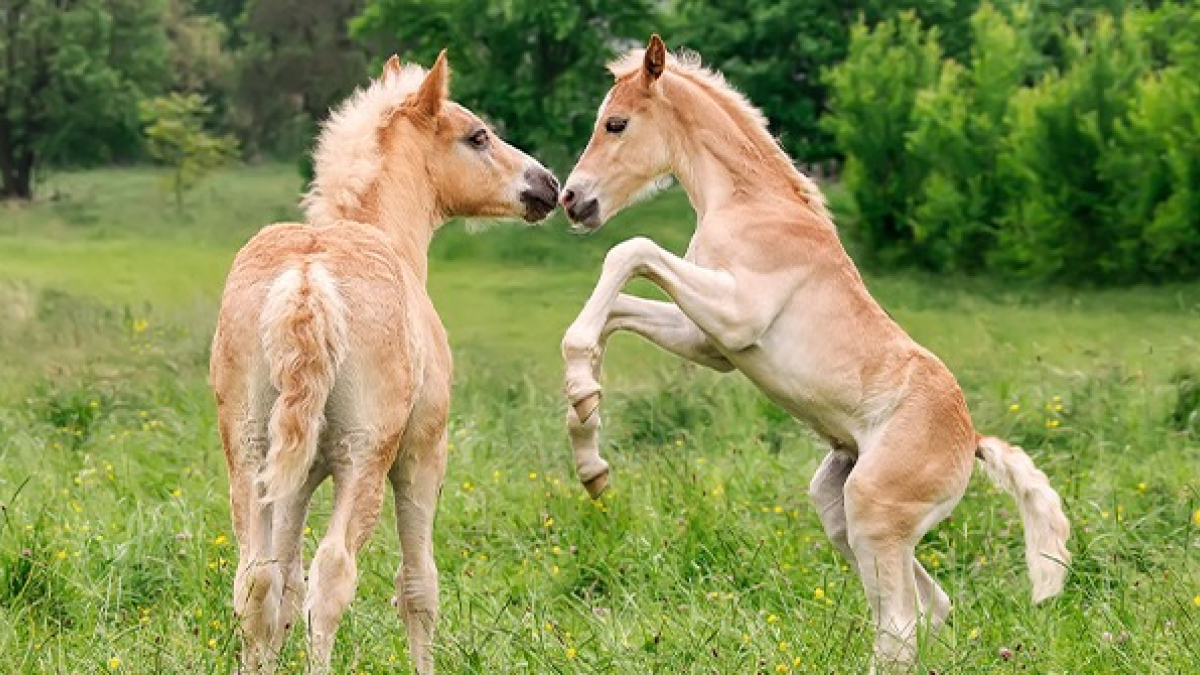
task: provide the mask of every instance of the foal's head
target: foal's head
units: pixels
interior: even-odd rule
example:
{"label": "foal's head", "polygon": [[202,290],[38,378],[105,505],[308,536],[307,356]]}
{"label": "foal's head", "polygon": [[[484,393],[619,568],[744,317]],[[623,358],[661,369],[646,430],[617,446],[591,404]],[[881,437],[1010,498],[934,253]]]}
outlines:
{"label": "foal's head", "polygon": [[613,215],[642,196],[652,192],[663,183],[671,170],[669,105],[662,96],[660,80],[666,70],[668,57],[664,43],[657,35],[653,35],[637,67],[628,68],[628,58],[609,67],[616,77],[616,82],[601,104],[593,134],[586,149],[567,181],[561,200],[570,219],[582,227],[591,230],[598,228]]}
{"label": "foal's head", "polygon": [[315,155],[315,179],[304,204],[312,224],[327,224],[344,219],[378,223],[390,208],[424,209],[438,222],[452,217],[522,218],[531,223],[544,219],[556,206],[559,185],[555,177],[533,158],[507,143],[473,112],[448,98],[449,70],[444,50],[429,71],[414,65],[402,66],[395,55],[385,64],[381,77],[341,106],[324,126]]}

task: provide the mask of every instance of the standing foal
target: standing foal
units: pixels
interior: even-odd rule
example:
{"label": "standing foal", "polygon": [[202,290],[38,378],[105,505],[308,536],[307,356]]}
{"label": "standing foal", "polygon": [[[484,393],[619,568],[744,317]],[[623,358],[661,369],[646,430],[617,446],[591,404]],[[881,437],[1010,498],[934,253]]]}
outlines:
{"label": "standing foal", "polygon": [[[389,59],[379,80],[356,93],[333,114],[320,135],[313,185],[304,202],[308,224],[279,224],[264,229],[240,251],[228,279],[212,350],[211,373],[230,478],[232,512],[240,558],[234,586],[234,606],[244,634],[243,662],[251,672],[272,672],[286,633],[303,606],[313,664],[319,671],[328,669],[336,628],[355,591],[357,573],[355,557],[378,520],[385,478],[392,484],[403,561],[397,574],[395,602],[406,626],[411,655],[419,674],[433,672],[431,646],[438,605],[437,572],[432,552],[432,526],[446,461],[446,431],[451,379],[451,357],[444,329],[426,292],[427,252],[433,233],[450,217],[522,217],[531,222],[543,219],[556,206],[558,183],[538,162],[504,142],[467,109],[447,99],[448,69],[443,51],[430,71]],[[329,529],[316,551],[305,592],[301,537],[311,494],[330,475],[336,483]]]}
{"label": "standing foal", "polygon": [[[915,657],[915,630],[923,614],[934,628],[949,614],[950,599],[913,556],[917,541],[950,513],[965,491],[975,457],[996,481],[1019,500],[1035,603],[1061,592],[1067,570],[1069,525],[1056,492],[1023,450],[975,432],[959,386],[943,362],[911,339],[874,301],[842,246],[818,188],[797,170],[768,133],[763,116],[718,76],[691,60],[671,58],[656,35],[644,52],[636,50],[610,67],[617,81],[602,103],[593,137],[562,192],[562,204],[579,228],[592,231],[670,173],[678,177],[698,215],[698,226],[682,260],[642,237],[626,241],[608,252],[596,289],[563,339],[569,426],[579,476],[594,497],[604,490],[609,467],[599,454],[600,368],[607,339],[615,330],[633,331],[674,354],[723,372],[738,369],[777,402],[828,440],[832,448],[811,482],[810,493],[829,538],[860,574],[876,624],[875,654],[880,664],[905,666]],[[650,301],[620,293],[633,277],[645,277],[662,288],[675,303]]]}

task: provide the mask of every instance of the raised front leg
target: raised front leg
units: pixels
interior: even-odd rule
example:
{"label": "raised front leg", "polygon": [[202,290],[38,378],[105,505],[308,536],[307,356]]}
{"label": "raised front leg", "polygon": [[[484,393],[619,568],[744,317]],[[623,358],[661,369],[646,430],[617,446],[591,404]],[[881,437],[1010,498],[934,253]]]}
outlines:
{"label": "raised front leg", "polygon": [[722,372],[732,370],[733,366],[711,343],[703,332],[674,304],[619,294],[614,301],[593,348],[574,349],[565,339],[563,345],[567,368],[567,394],[570,404],[567,415],[567,424],[575,455],[578,475],[593,498],[599,497],[607,485],[608,465],[599,454],[600,415],[599,377],[604,351],[609,337],[617,331],[624,330],[640,335],[660,347],[680,357]]}
{"label": "raised front leg", "polygon": [[770,326],[792,289],[776,284],[755,282],[768,281],[769,277],[755,277],[747,273],[745,279],[736,279],[730,272],[700,267],[665,250],[647,238],[637,237],[617,245],[607,253],[600,279],[587,303],[567,332],[563,345],[586,349],[597,344],[623,287],[634,277],[647,278],[663,289],[675,302],[678,307],[723,352],[739,352],[755,344]]}

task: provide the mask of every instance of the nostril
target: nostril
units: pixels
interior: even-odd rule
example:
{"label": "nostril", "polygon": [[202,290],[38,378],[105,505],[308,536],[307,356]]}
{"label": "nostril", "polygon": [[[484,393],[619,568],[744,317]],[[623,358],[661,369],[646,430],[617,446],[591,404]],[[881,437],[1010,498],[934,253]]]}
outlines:
{"label": "nostril", "polygon": [[563,205],[568,207],[572,205],[576,199],[576,195],[574,191],[569,189],[563,191],[561,197],[561,201]]}

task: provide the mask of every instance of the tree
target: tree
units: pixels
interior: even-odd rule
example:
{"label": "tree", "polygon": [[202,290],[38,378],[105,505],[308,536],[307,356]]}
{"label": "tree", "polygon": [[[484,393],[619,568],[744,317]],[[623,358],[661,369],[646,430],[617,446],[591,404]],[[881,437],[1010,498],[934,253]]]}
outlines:
{"label": "tree", "polygon": [[699,52],[709,64],[716,68],[763,110],[791,155],[803,162],[818,162],[841,156],[841,151],[827,128],[821,126],[818,119],[828,111],[829,89],[820,71],[844,60],[848,53],[852,29],[859,20],[868,27],[896,18],[904,10],[914,15],[926,27],[938,27],[943,49],[948,57],[958,57],[969,45],[968,21],[977,1],[927,0],[896,3],[879,0],[848,2],[833,0],[679,0],[671,39]]}
{"label": "tree", "polygon": [[213,136],[204,130],[205,119],[211,115],[212,109],[200,95],[175,93],[141,102],[140,108],[142,120],[146,123],[145,134],[147,151],[150,156],[173,169],[166,184],[174,196],[177,209],[183,211],[183,194],[214,169],[226,163],[236,156],[237,148],[236,140],[228,136]]}
{"label": "tree", "polygon": [[567,163],[581,149],[591,132],[596,108],[612,82],[603,65],[618,51],[644,43],[654,25],[654,3],[650,0],[544,0],[537,2],[473,0],[369,0],[361,17],[352,24],[357,36],[390,38],[405,59],[430,64],[440,48],[447,48],[455,74],[452,86],[454,97],[491,119],[510,140],[527,149],[534,150],[551,164]]}
{"label": "tree", "polygon": [[167,77],[166,41],[160,28],[166,5],[159,0],[0,0],[0,199],[32,199],[36,169],[48,162],[89,163],[135,155],[139,146],[137,102],[144,94],[160,91]]}
{"label": "tree", "polygon": [[316,122],[326,117],[330,108],[363,82],[368,73],[367,54],[348,34],[347,22],[363,8],[362,0],[323,0],[319,2],[304,2],[296,0],[248,0],[238,33],[245,44],[238,53],[235,98],[238,118],[236,124],[245,143],[255,149],[272,150],[290,156],[308,145]]}
{"label": "tree", "polygon": [[169,8],[164,18],[164,24],[169,42],[169,57],[172,91],[199,93],[210,99],[226,92],[233,69],[232,55],[225,49],[229,28],[218,17],[197,13],[189,0],[170,0]]}

